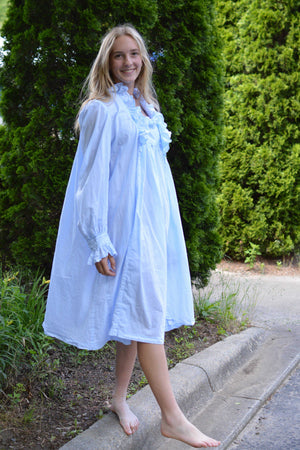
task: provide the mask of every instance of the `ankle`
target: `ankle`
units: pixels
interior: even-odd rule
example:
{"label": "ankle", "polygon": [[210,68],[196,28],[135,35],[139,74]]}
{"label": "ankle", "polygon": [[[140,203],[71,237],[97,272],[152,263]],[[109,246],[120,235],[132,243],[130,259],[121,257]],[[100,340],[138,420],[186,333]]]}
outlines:
{"label": "ankle", "polygon": [[126,396],[122,395],[113,395],[111,401],[113,403],[117,404],[126,403]]}
{"label": "ankle", "polygon": [[180,425],[181,423],[186,421],[187,420],[184,415],[180,408],[179,407],[163,413],[162,414],[162,423],[163,423],[168,426],[172,426],[171,427]]}

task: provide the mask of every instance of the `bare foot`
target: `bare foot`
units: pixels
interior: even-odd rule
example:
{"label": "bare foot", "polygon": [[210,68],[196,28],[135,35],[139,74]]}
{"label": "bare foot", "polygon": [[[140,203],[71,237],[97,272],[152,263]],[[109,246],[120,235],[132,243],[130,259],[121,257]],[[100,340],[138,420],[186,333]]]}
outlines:
{"label": "bare foot", "polygon": [[115,413],[118,417],[120,422],[120,424],[123,428],[126,434],[129,435],[133,434],[138,429],[139,425],[139,421],[137,417],[135,415],[130,409],[126,401],[124,400],[118,400],[113,398],[110,406],[110,410]]}
{"label": "bare foot", "polygon": [[195,448],[199,448],[216,447],[220,445],[220,442],[205,435],[193,425],[182,415],[175,423],[169,424],[166,420],[162,419],[161,426],[161,432],[163,436],[181,441]]}

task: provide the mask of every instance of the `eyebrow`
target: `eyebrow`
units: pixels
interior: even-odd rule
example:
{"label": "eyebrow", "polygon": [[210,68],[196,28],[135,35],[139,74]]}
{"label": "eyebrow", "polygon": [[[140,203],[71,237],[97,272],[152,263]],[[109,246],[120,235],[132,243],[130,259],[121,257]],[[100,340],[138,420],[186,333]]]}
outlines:
{"label": "eyebrow", "polygon": [[[124,51],[120,50],[116,51],[113,51],[112,54],[124,53]],[[141,51],[137,48],[133,48],[135,49],[130,49],[129,52],[137,51],[139,52]]]}

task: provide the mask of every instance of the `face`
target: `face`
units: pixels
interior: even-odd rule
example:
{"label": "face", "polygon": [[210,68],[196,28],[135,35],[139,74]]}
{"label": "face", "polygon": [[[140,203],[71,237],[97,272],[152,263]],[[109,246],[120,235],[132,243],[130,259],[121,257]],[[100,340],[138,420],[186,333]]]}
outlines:
{"label": "face", "polygon": [[132,94],[135,84],[135,82],[139,75],[143,64],[139,48],[135,40],[129,36],[124,35],[117,38],[114,43],[110,56],[110,69],[114,83],[123,82],[128,87],[128,91]]}

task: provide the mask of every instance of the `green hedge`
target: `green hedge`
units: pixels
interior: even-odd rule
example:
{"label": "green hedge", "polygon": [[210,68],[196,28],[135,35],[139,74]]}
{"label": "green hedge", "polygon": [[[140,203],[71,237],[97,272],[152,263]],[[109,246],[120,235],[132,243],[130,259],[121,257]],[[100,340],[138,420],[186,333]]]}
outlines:
{"label": "green hedge", "polygon": [[221,241],[218,231],[219,217],[216,200],[219,173],[218,168],[219,154],[223,144],[222,114],[223,64],[221,57],[221,44],[216,28],[215,6],[213,1],[184,1],[177,2],[166,0],[158,2],[158,12],[160,19],[154,29],[151,39],[158,53],[163,50],[164,57],[157,60],[155,78],[158,95],[165,117],[172,131],[173,144],[168,158],[171,164],[179,199],[191,270],[193,275],[199,275],[204,283],[207,279],[209,272],[221,258]]}
{"label": "green hedge", "polygon": [[[6,54],[0,80],[3,90],[1,110],[6,125],[0,139],[0,182],[1,186],[0,201],[0,244],[2,260],[7,263],[15,262],[33,268],[40,266],[50,271],[60,213],[67,183],[77,143],[73,131],[73,123],[78,110],[81,87],[98,50],[101,36],[123,15],[125,2],[115,0],[113,12],[110,2],[98,0],[75,1],[29,0],[24,1],[15,0],[10,2],[7,20],[3,27],[2,33],[6,40],[5,46]],[[146,29],[156,20],[156,8],[151,0],[145,0],[142,7],[139,1],[126,2],[127,21],[133,19],[137,26]]]}
{"label": "green hedge", "polygon": [[226,118],[226,148],[222,155],[222,190],[219,200],[221,211],[221,231],[224,241],[224,252],[234,258],[243,259],[251,243],[258,245],[263,256],[276,257],[291,255],[299,249],[300,237],[300,191],[299,184],[300,162],[300,133],[299,129],[300,109],[299,94],[300,90],[299,63],[300,33],[300,9],[297,1],[274,2],[270,0],[252,1],[241,0],[239,1],[218,1],[219,23],[223,33],[226,64],[226,92],[225,96]]}
{"label": "green hedge", "polygon": [[220,258],[220,238],[217,232],[218,216],[216,203],[217,163],[221,142],[221,114],[222,102],[220,49],[214,11],[214,0],[177,2],[148,0],[122,1],[66,0],[62,1],[15,0],[10,2],[7,21],[2,31],[6,39],[6,54],[0,80],[3,90],[1,109],[6,125],[0,135],[0,181],[1,185],[0,204],[0,245],[2,258],[32,267],[40,266],[50,269],[61,206],[77,142],[72,129],[74,117],[78,109],[78,99],[83,81],[98,50],[100,38],[107,29],[119,23],[130,22],[145,36],[151,53],[155,52],[155,83],[162,109],[173,135],[173,146],[169,155],[178,192],[189,256],[191,271],[205,282],[210,270]]}

